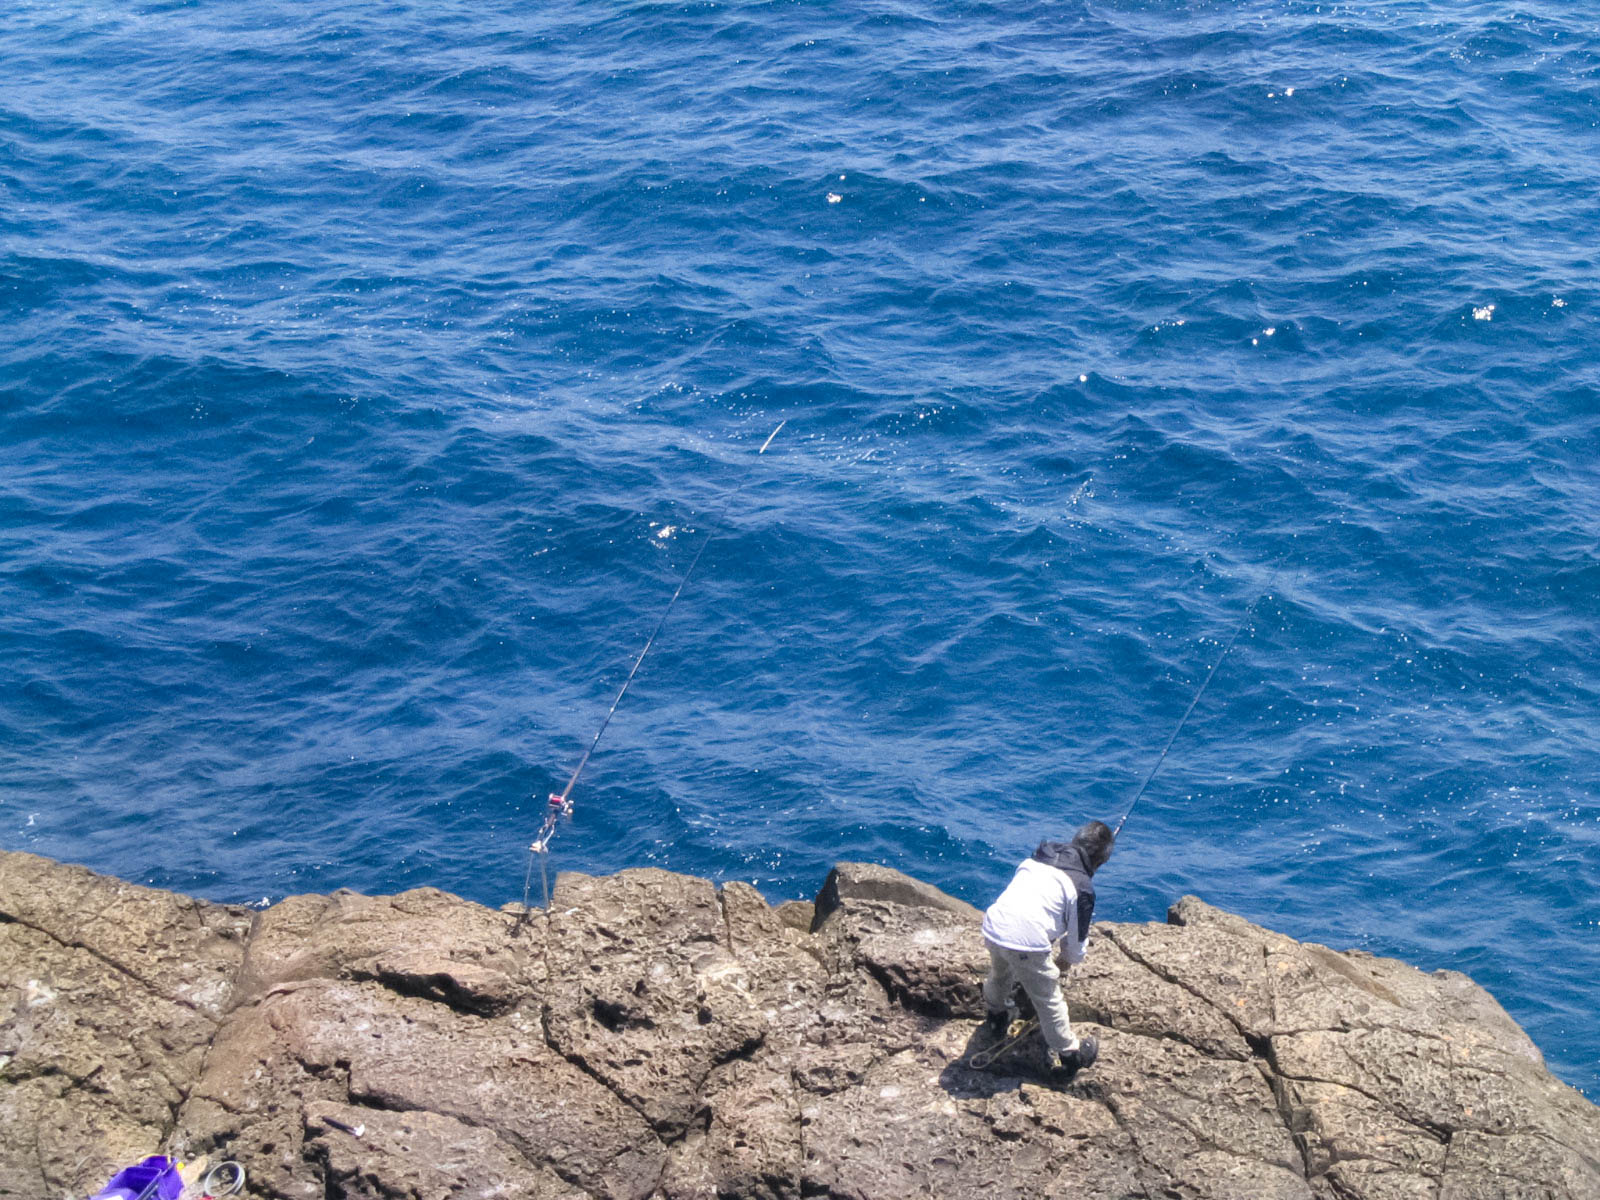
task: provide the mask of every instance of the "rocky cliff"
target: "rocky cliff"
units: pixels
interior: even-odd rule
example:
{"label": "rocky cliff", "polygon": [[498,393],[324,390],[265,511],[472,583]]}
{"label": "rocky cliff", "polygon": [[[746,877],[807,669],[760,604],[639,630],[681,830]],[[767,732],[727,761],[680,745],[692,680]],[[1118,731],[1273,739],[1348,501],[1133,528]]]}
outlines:
{"label": "rocky cliff", "polygon": [[900,873],[843,863],[815,902],[769,907],[754,889],[649,870],[561,878],[549,912],[493,911],[440,892],[295,897],[259,913],[154,891],[24,854],[0,854],[0,1196],[84,1196],[119,1164],[161,1149],[220,1152],[246,1165],[252,1195],[287,1198],[793,1198],[1002,1197],[1433,1200],[1600,1197],[1600,1111],[1546,1073],[1538,1051],[1488,994],[1463,976],[1298,942],[1186,897],[1161,925],[1100,924],[1089,961],[1066,981],[1075,1021],[1101,1038],[1101,1063],[1061,1089],[1043,1083],[1030,1045],[985,1074],[962,1065],[974,1043],[984,956],[971,908]]}

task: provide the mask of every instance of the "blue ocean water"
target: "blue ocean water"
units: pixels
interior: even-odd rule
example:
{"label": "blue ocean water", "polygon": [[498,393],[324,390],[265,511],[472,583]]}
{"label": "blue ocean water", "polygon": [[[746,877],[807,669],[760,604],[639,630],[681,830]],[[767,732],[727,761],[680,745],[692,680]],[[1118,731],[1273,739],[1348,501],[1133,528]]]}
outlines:
{"label": "blue ocean water", "polygon": [[1560,1076],[1599,1098],[1600,856],[1600,555],[1600,347],[1594,229],[1600,221],[1600,27],[1571,4],[1130,0],[607,3],[11,0],[0,33],[0,843],[220,900],[258,902],[305,890],[441,886],[493,905],[520,898],[529,841],[699,548],[702,558],[580,782],[551,865],[600,873],[643,864],[756,883],[773,900],[812,894],[836,859],[883,861],[985,904],[1039,836],[1120,813],[1253,600],[1253,615],[1133,817],[1100,889],[1105,917],[1143,921],[1188,891],[1298,936],[1472,973],[1529,1029]]}

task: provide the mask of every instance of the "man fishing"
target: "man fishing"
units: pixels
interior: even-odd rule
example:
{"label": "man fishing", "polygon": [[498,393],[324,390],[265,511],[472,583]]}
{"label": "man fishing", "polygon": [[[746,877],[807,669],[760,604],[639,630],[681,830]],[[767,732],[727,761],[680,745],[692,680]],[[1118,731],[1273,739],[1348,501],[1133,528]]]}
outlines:
{"label": "man fishing", "polygon": [[1028,860],[1022,863],[1001,895],[987,910],[981,929],[992,962],[982,990],[987,1012],[982,1032],[995,1039],[1005,1036],[1010,1020],[1008,1003],[1013,987],[1019,984],[1033,1005],[1047,1048],[1048,1066],[1054,1080],[1066,1082],[1097,1059],[1098,1043],[1092,1036],[1074,1036],[1059,985],[1060,975],[1053,950],[1061,941],[1068,966],[1082,961],[1086,953],[1095,895],[1091,876],[1109,859],[1116,838],[1110,827],[1096,820],[1080,827],[1069,843],[1043,841]]}

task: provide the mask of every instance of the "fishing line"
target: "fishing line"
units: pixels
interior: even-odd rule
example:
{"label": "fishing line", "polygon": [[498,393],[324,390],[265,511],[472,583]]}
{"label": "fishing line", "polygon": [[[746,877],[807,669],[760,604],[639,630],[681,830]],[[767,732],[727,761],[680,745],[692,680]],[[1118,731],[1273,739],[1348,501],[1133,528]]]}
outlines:
{"label": "fishing line", "polygon": [[1258,594],[1248,607],[1243,618],[1233,633],[1192,698],[1158,758],[1113,830],[1113,838],[1119,835],[1128,818],[1164,762],[1173,745],[1221,664],[1252,618],[1255,608],[1270,591],[1273,583],[1269,582],[1268,587]]}
{"label": "fishing line", "polygon": [[[529,896],[535,858],[539,863],[546,908],[550,900],[547,860],[549,843],[561,818],[571,816],[573,809],[571,795],[606,729],[622,701],[677,601],[715,534],[709,531],[685,570],[593,737],[561,792],[549,794],[545,820],[530,847],[523,891],[523,916],[529,912]],[[768,436],[756,453],[763,455],[786,423],[786,418]],[[729,493],[728,501],[737,495],[749,480]]]}

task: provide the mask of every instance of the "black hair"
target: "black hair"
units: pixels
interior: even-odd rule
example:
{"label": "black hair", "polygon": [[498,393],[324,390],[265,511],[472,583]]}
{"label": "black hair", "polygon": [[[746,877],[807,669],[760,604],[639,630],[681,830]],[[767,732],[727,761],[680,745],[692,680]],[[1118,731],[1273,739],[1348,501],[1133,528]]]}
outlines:
{"label": "black hair", "polygon": [[1115,835],[1109,827],[1100,821],[1090,821],[1079,828],[1070,841],[1081,850],[1086,864],[1091,873],[1099,869],[1109,858],[1114,847]]}

